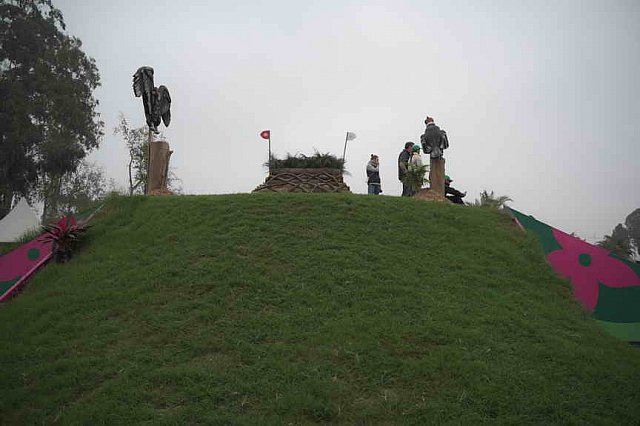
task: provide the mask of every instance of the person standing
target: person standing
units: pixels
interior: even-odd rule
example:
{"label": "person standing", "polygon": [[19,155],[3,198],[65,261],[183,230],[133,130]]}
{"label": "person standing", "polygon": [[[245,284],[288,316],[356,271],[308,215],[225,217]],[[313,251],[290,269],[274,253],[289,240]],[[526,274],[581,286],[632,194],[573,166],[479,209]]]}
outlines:
{"label": "person standing", "polygon": [[431,159],[439,159],[443,157],[443,151],[450,146],[446,132],[436,125],[433,118],[427,115],[425,122],[426,127],[424,132],[421,136],[421,142],[424,154],[429,154]]}
{"label": "person standing", "polygon": [[409,166],[422,167],[423,165],[422,159],[420,153],[420,145],[416,144],[414,144],[412,148],[412,153],[411,157],[409,161]]}
{"label": "person standing", "polygon": [[382,192],[381,185],[381,181],[379,171],[379,158],[376,154],[371,154],[370,160],[367,164],[366,171],[368,179],[367,181],[368,185],[368,195],[378,195]]}
{"label": "person standing", "polygon": [[412,142],[406,142],[404,150],[403,149],[399,155],[398,162],[398,176],[403,185],[402,196],[406,196],[409,197],[413,195],[413,191],[411,189],[404,181],[406,174],[408,166],[409,161],[411,157],[414,143]]}

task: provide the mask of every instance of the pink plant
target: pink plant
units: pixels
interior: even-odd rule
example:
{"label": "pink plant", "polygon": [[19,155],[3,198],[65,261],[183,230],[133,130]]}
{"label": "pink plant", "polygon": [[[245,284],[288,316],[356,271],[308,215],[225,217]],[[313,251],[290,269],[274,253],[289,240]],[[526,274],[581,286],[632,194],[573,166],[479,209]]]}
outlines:
{"label": "pink plant", "polygon": [[42,226],[43,230],[47,233],[41,239],[42,242],[51,242],[54,255],[57,261],[61,263],[68,261],[70,258],[73,250],[79,241],[81,236],[90,227],[84,223],[78,224],[73,215],[67,215],[57,222]]}

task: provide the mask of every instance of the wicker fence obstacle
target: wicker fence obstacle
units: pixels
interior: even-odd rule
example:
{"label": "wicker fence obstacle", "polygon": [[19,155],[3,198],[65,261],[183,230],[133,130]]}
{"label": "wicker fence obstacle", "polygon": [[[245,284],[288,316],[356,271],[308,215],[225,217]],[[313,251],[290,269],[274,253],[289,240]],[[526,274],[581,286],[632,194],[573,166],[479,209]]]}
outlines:
{"label": "wicker fence obstacle", "polygon": [[350,189],[344,182],[341,170],[329,168],[284,168],[272,170],[270,175],[266,178],[264,183],[258,186],[253,192],[298,192],[311,193],[344,192],[351,192]]}

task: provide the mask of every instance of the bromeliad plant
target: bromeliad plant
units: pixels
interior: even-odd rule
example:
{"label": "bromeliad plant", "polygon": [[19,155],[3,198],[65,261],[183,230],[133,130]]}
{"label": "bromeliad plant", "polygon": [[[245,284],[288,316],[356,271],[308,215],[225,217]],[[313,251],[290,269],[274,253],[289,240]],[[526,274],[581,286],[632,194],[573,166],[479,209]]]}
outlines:
{"label": "bromeliad plant", "polygon": [[59,220],[57,223],[52,223],[42,226],[43,231],[46,233],[40,241],[52,243],[52,251],[57,263],[64,263],[70,260],[73,252],[82,235],[88,230],[89,226],[85,223],[78,223],[73,215],[67,215]]}

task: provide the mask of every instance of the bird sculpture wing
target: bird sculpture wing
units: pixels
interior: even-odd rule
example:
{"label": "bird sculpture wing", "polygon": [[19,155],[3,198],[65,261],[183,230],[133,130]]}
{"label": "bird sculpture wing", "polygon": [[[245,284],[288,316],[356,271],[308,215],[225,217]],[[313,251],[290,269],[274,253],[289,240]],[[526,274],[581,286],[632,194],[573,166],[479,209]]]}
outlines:
{"label": "bird sculpture wing", "polygon": [[133,76],[133,88],[135,96],[138,97],[142,96],[144,94],[151,94],[154,86],[153,75],[154,77],[154,71],[152,67],[144,66],[139,68]]}
{"label": "bird sculpture wing", "polygon": [[171,98],[168,90],[166,86],[162,85],[158,87],[158,93],[159,111],[165,126],[169,126],[171,119],[170,104],[171,106]]}
{"label": "bird sculpture wing", "polygon": [[152,67],[144,66],[139,68],[133,76],[133,88],[135,97],[143,97],[143,103],[147,124],[152,128],[154,127],[152,115],[155,107],[154,83],[153,79],[154,71]]}

